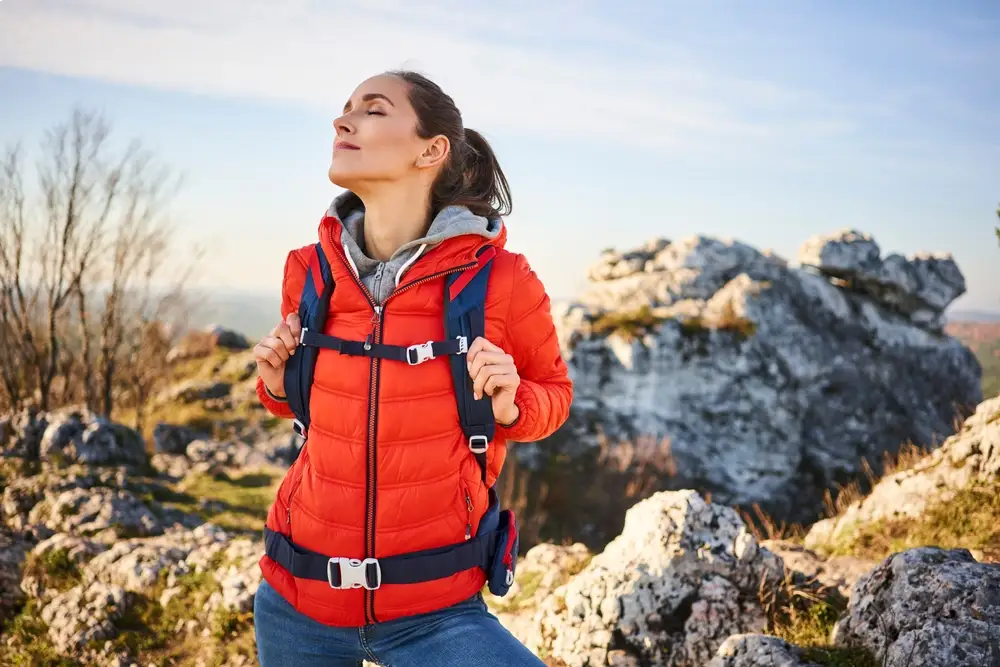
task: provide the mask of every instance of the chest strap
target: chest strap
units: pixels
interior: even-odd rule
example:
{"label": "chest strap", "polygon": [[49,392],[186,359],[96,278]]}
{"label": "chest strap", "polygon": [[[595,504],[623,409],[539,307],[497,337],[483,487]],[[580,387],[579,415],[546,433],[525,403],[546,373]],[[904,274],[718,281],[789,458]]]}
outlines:
{"label": "chest strap", "polygon": [[314,332],[306,328],[302,328],[300,338],[300,345],[333,350],[345,355],[371,357],[405,362],[413,366],[438,357],[463,354],[468,351],[468,340],[464,335],[448,341],[433,341],[407,346],[390,345],[365,341],[349,341],[333,336]]}

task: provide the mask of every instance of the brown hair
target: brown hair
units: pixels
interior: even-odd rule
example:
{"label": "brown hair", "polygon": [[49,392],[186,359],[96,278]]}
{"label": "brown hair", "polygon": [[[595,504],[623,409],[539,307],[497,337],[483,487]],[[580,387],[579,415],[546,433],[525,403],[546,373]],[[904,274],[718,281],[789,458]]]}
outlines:
{"label": "brown hair", "polygon": [[452,98],[435,83],[419,73],[408,71],[391,71],[386,74],[398,77],[409,84],[409,100],[418,118],[417,134],[422,138],[428,139],[438,135],[447,136],[451,146],[451,153],[433,186],[431,198],[431,216],[450,205],[464,205],[474,214],[486,217],[506,216],[510,214],[512,203],[508,182],[490,145],[484,137],[474,130],[464,127],[461,115]]}

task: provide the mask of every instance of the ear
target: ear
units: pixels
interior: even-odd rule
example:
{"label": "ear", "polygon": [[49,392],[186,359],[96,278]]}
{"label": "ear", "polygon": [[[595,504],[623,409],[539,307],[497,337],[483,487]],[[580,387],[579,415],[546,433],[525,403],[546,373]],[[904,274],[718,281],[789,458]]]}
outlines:
{"label": "ear", "polygon": [[415,165],[419,168],[433,168],[443,164],[446,160],[450,151],[450,143],[448,139],[445,135],[439,135],[429,140],[423,151],[417,158]]}

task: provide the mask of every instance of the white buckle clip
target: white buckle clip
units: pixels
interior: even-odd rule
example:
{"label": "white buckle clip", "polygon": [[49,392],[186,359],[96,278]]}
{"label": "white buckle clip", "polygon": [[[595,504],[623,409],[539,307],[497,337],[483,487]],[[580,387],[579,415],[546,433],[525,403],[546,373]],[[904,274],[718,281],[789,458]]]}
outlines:
{"label": "white buckle clip", "polygon": [[[469,438],[469,449],[476,454],[482,454],[486,452],[488,448],[489,441],[485,435],[474,435]],[[478,447],[474,443],[482,441],[482,446]]]}
{"label": "white buckle clip", "polygon": [[306,327],[302,327],[301,329],[299,338],[298,342],[299,346],[304,345],[304,337],[309,329]]}
{"label": "white buckle clip", "polygon": [[435,358],[432,346],[432,340],[425,343],[412,345],[407,348],[407,361],[409,365],[416,365]]}
{"label": "white buckle clip", "polygon": [[468,351],[468,337],[460,335],[455,338],[459,341],[459,354],[466,354]]}
{"label": "white buckle clip", "polygon": [[[381,571],[378,559],[372,558],[359,559],[338,557],[331,557],[328,562],[328,582],[332,589],[342,589],[365,588],[369,590],[377,590],[381,584]],[[375,576],[376,580],[374,585],[369,585],[367,577],[369,565],[375,565]],[[335,566],[339,567],[340,577],[340,586],[335,585],[333,575]]]}

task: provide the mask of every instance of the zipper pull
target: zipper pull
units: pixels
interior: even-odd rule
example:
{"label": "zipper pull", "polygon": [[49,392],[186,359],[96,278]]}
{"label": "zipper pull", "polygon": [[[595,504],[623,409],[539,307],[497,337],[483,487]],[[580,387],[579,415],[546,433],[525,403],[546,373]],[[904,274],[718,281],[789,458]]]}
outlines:
{"label": "zipper pull", "polygon": [[291,517],[290,506],[286,508],[286,519],[287,525],[291,526],[290,525],[291,521]]}
{"label": "zipper pull", "polygon": [[366,351],[370,351],[377,324],[381,316],[382,306],[374,306],[374,312],[371,319],[372,325],[372,332],[365,338],[364,348]]}

